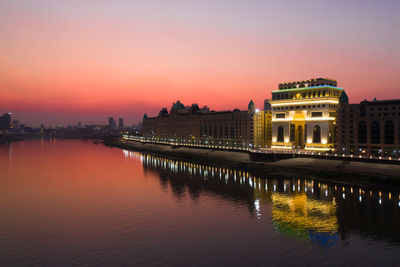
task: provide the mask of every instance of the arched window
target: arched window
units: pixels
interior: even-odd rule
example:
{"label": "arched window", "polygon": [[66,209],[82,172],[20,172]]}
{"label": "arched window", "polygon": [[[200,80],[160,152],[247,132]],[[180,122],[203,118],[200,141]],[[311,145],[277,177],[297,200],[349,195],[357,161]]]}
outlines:
{"label": "arched window", "polygon": [[377,121],[373,121],[371,125],[371,143],[375,144],[379,144],[380,142],[380,123]]}
{"label": "arched window", "polygon": [[314,126],[313,131],[313,143],[321,143],[321,130],[319,125],[315,125],[317,126]]}
{"label": "arched window", "polygon": [[394,144],[394,123],[391,121],[386,121],[385,124],[385,144]]}
{"label": "arched window", "polygon": [[277,141],[280,142],[284,142],[284,130],[283,126],[279,126],[278,129],[278,134]]}
{"label": "arched window", "polygon": [[367,125],[365,121],[360,121],[358,127],[358,143],[367,143]]}

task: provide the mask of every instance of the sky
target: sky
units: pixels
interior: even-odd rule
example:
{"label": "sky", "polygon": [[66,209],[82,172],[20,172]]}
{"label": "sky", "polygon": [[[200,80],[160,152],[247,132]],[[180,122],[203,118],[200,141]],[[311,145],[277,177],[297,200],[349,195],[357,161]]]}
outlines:
{"label": "sky", "polygon": [[345,89],[352,104],[362,100],[399,98],[400,60],[400,0],[394,0],[263,0],[147,0],[143,1],[105,0],[0,0],[0,113],[9,112],[22,123],[34,125],[76,124],[79,120],[83,123],[106,123],[109,116],[123,117],[127,125],[140,122],[144,113],[155,117],[162,107],[171,107],[173,101],[180,100],[186,105],[197,103],[201,106],[206,105],[215,110],[246,109],[251,98],[260,109],[265,98],[271,98],[271,91],[276,90],[279,83],[327,76],[338,81],[338,86]]}

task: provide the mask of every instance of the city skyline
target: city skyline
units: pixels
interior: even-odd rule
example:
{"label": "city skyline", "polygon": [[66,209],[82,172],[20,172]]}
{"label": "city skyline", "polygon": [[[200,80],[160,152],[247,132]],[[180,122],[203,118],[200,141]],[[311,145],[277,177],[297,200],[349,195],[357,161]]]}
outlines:
{"label": "city skyline", "polygon": [[0,246],[0,266],[292,266],[392,266],[400,261],[400,87],[400,0],[20,0],[0,0]]}
{"label": "city skyline", "polygon": [[396,51],[400,43],[398,11],[399,1],[309,1],[301,4],[295,1],[259,1],[250,3],[239,1],[203,1],[199,3],[195,1],[149,1],[143,2],[109,1],[71,1],[60,3],[49,1],[5,1],[0,4],[0,29],[4,42],[1,50],[0,95],[0,113],[10,112],[21,121],[35,125],[74,124],[78,122],[106,122],[109,116],[125,118],[125,124],[139,123],[145,113],[155,116],[161,107],[169,108],[173,101],[180,100],[186,105],[197,103],[201,106],[206,105],[215,110],[245,109],[251,98],[260,109],[280,82],[320,77],[330,77],[339,81],[338,87],[345,88],[351,103],[357,103],[363,100],[398,98],[396,93],[400,56]]}

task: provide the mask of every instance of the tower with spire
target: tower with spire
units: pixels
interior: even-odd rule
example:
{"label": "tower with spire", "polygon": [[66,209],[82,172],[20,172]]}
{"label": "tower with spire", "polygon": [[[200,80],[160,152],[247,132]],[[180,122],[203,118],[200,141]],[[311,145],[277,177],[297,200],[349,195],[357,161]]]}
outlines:
{"label": "tower with spire", "polygon": [[250,115],[255,113],[255,105],[253,101],[254,100],[250,100],[249,104],[248,105],[248,114]]}

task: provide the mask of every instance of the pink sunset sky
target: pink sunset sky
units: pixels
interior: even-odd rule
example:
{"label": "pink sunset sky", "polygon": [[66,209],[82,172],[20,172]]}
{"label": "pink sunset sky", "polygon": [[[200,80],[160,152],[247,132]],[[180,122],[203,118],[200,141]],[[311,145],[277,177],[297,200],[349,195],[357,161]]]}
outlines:
{"label": "pink sunset sky", "polygon": [[339,86],[345,89],[352,103],[375,98],[382,99],[399,98],[400,60],[400,0],[322,1],[202,0],[135,1],[111,0],[60,1],[48,0],[2,0],[0,6],[0,112],[12,112],[13,117],[28,125],[44,125],[87,123],[106,123],[108,116],[123,117],[127,124],[140,122],[144,113],[154,117],[162,106],[170,108],[173,101],[180,100],[185,104],[197,103],[201,106],[206,105],[215,110],[245,109],[251,98],[259,108],[281,82],[321,77],[336,79]]}

